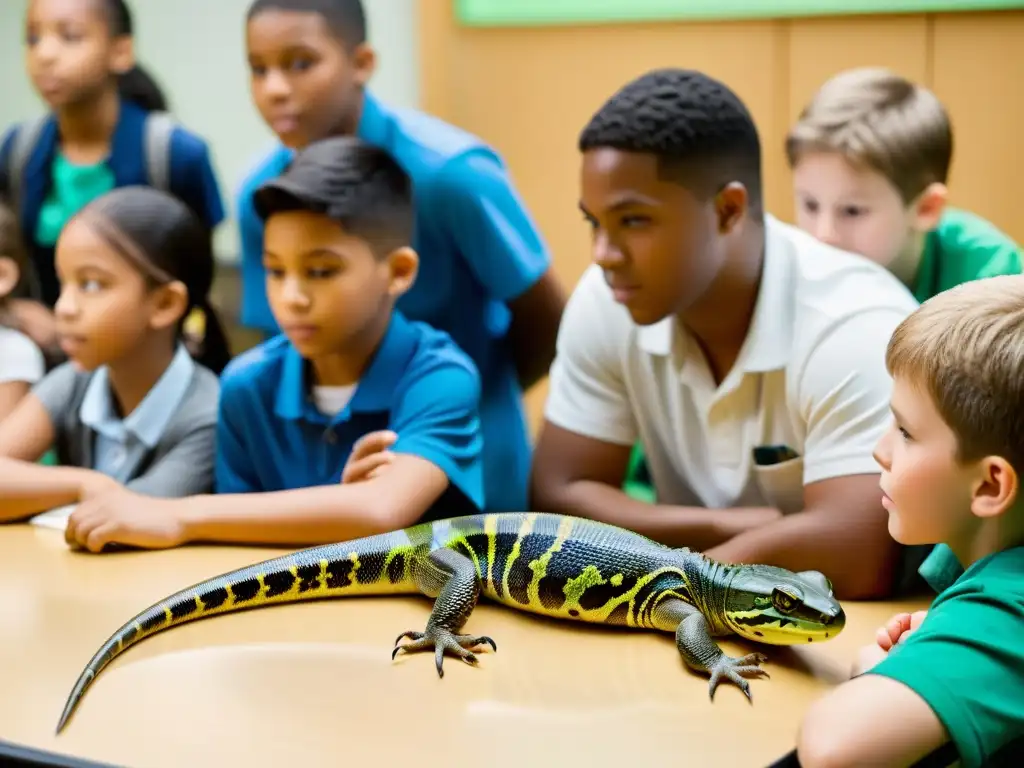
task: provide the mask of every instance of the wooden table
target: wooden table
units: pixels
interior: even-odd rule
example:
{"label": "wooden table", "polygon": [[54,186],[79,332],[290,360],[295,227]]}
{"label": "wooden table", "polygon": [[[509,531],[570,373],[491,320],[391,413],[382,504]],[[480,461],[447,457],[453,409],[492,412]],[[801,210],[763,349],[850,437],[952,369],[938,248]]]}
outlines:
{"label": "wooden table", "polygon": [[[846,632],[825,644],[793,649],[768,648],[770,680],[753,681],[753,707],[734,686],[722,685],[713,704],[707,697],[707,679],[685,670],[670,635],[601,628],[547,620],[483,603],[470,618],[469,631],[494,636],[499,653],[484,653],[476,670],[450,657],[440,680],[427,653],[390,657],[394,638],[404,629],[422,630],[431,607],[427,598],[361,598],[275,607],[207,619],[155,635],[130,650],[101,674],[62,735],[53,735],[65,699],[81,669],[105,639],[136,612],[177,589],[226,570],[279,554],[278,549],[199,547],[167,551],[90,555],[69,551],[59,532],[27,526],[0,527],[0,739],[57,752],[137,768],[164,766],[395,765],[576,766],[667,764],[702,766],[764,766],[790,749],[801,714],[812,700],[845,676],[857,648],[895,611],[923,607],[922,603],[848,604]],[[725,642],[727,653],[744,650],[739,643]]]}

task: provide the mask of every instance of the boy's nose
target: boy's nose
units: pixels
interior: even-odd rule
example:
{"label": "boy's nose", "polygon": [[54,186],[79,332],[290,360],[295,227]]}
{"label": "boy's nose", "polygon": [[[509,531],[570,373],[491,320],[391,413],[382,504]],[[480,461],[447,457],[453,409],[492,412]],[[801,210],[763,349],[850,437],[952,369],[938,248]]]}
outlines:
{"label": "boy's nose", "polygon": [[263,85],[265,93],[268,97],[277,101],[283,100],[289,97],[291,93],[291,87],[287,77],[278,70],[270,70],[265,77]]}
{"label": "boy's nose", "polygon": [[819,217],[816,228],[815,237],[820,241],[832,246],[840,246],[840,241],[838,233],[833,221],[827,217]]}

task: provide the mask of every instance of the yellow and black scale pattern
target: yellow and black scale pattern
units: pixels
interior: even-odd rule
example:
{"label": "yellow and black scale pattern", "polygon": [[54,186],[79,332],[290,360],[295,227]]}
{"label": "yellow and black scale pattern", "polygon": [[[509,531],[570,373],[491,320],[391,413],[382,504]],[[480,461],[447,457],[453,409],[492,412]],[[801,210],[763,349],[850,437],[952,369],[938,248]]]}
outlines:
{"label": "yellow and black scale pattern", "polygon": [[536,513],[501,513],[439,520],[392,532],[298,551],[217,576],[182,590],[151,606],[117,630],[92,658],[74,686],[56,729],[61,731],[92,681],[113,659],[143,638],[183,623],[220,614],[284,603],[336,597],[420,593],[437,599],[425,632],[404,634],[415,639],[406,649],[443,648],[471,662],[476,660],[468,648],[485,642],[494,645],[490,638],[455,634],[467,619],[481,594],[506,606],[550,617],[674,632],[683,658],[690,667],[711,674],[711,694],[721,677],[734,681],[750,696],[744,675],[765,675],[756,665],[766,658],[756,653],[737,659],[725,656],[710,637],[734,633],[762,644],[794,644],[826,639],[840,633],[846,620],[826,578],[818,572],[795,573],[766,565],[722,565],[688,549],[673,549],[617,527],[564,515]]}

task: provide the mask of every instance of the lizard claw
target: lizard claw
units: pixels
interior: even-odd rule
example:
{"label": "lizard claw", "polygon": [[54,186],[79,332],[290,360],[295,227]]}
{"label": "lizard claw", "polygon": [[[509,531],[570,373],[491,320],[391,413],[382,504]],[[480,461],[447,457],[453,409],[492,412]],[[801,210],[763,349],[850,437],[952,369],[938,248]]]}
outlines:
{"label": "lizard claw", "polygon": [[[472,665],[477,663],[477,656],[468,649],[487,644],[496,652],[496,643],[488,636],[456,635],[445,629],[428,627],[426,632],[406,631],[396,638],[392,659],[396,657],[399,651],[412,652],[431,649],[435,650],[435,664],[439,677],[443,677],[443,660],[446,651]],[[398,644],[403,638],[408,638],[412,641],[403,645]]]}
{"label": "lizard claw", "polygon": [[769,678],[769,673],[757,665],[767,661],[767,657],[760,653],[752,653],[742,657],[731,657],[723,655],[711,668],[710,672],[709,695],[712,702],[718,685],[725,679],[737,685],[752,704],[752,696],[749,683],[745,676]]}

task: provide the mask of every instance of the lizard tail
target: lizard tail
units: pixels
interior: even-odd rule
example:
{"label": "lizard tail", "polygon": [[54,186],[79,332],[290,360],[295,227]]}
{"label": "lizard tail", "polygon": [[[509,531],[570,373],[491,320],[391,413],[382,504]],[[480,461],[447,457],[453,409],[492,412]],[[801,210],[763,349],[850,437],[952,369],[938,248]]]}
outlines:
{"label": "lizard tail", "polygon": [[182,624],[220,614],[252,609],[270,605],[344,596],[413,593],[418,591],[411,574],[413,546],[403,531],[312,548],[238,569],[193,585],[154,604],[124,624],[96,652],[78,678],[67,700],[56,729],[60,734],[87,690],[103,669],[130,647],[149,636]]}

